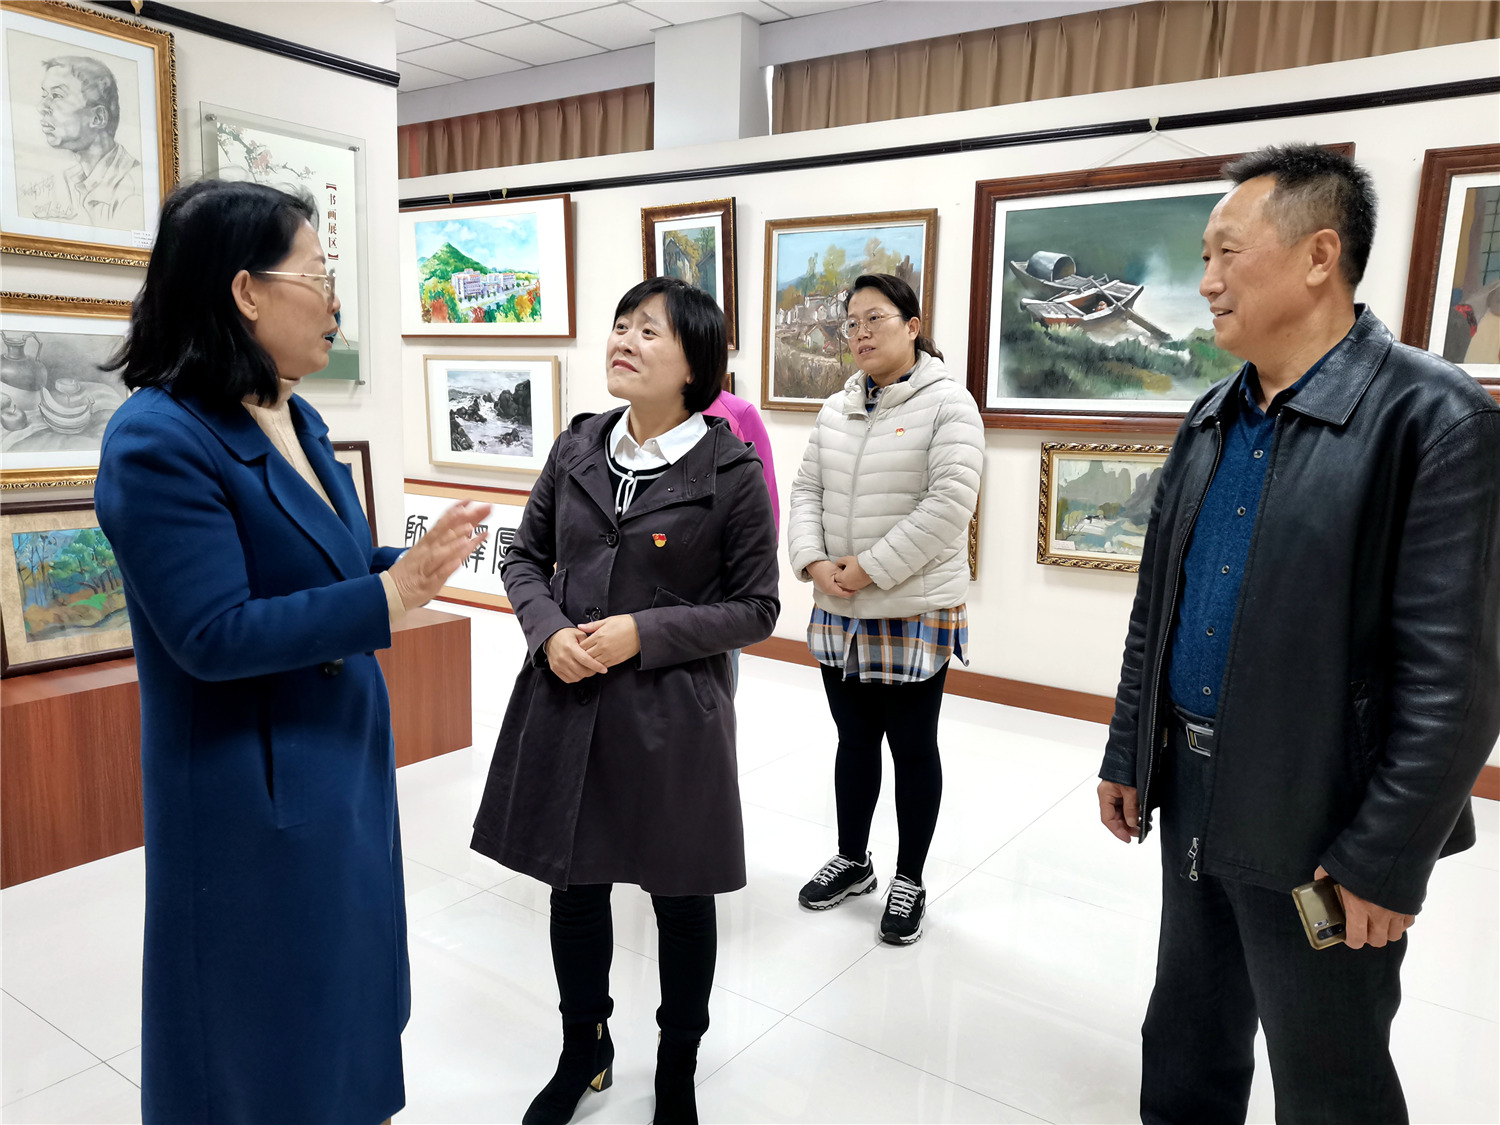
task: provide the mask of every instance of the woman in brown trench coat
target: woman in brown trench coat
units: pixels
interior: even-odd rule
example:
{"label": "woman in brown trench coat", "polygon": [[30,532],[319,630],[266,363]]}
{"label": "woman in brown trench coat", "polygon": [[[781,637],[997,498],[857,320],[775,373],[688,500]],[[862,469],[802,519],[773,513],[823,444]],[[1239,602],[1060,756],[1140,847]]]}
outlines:
{"label": "woman in brown trench coat", "polygon": [[775,525],[759,459],[722,421],[700,414],[717,396],[727,359],[724,318],[711,296],[674,278],[655,278],[635,286],[620,301],[605,356],[609,390],[629,407],[577,418],[559,438],[533,491],[501,574],[530,651],[509,703],[475,825],[473,849],[551,885],[551,947],[561,1000],[564,1046],[555,1076],[527,1109],[525,1123],[568,1122],[586,1089],[603,1090],[611,1083],[609,968],[613,945],[609,897],[614,882],[634,883],[651,893],[659,925],[661,990],[655,1122],[696,1122],[693,1082],[698,1042],[706,1028],[716,949],[715,894],[743,888],[745,869],[729,652],[769,637],[779,612]]}

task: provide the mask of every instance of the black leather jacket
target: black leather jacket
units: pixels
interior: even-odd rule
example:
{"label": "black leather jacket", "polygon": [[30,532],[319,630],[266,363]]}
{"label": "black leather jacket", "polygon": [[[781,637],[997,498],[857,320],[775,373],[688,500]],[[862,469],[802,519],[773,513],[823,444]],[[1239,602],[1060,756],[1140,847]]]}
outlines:
{"label": "black leather jacket", "polygon": [[[1307,881],[1320,862],[1341,885],[1388,909],[1415,914],[1437,858],[1473,846],[1475,833],[1469,793],[1500,731],[1500,409],[1471,377],[1435,355],[1400,344],[1367,308],[1357,305],[1357,322],[1314,379],[1279,411],[1219,703],[1213,789],[1199,855],[1199,869],[1283,891]],[[1216,385],[1196,403],[1180,429],[1156,494],[1101,777],[1137,787],[1146,835],[1171,707],[1166,672],[1185,555],[1197,513],[1218,463],[1226,424],[1238,408],[1239,374]]]}

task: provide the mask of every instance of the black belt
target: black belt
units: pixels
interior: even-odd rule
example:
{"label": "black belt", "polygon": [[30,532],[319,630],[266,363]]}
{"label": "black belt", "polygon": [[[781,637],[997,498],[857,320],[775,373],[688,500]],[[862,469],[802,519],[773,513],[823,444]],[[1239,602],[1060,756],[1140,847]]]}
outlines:
{"label": "black belt", "polygon": [[1177,726],[1184,734],[1189,748],[1202,756],[1211,757],[1215,750],[1216,736],[1212,720],[1192,714],[1174,705],[1173,710],[1174,719]]}

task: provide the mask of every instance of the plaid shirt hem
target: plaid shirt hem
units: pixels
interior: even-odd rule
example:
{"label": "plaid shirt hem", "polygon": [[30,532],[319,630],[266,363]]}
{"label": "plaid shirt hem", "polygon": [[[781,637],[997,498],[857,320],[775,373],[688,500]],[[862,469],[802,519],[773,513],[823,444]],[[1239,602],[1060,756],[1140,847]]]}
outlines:
{"label": "plaid shirt hem", "polygon": [[903,618],[852,619],[814,607],[806,638],[811,652],[820,664],[842,669],[846,678],[858,677],[861,682],[894,684],[919,682],[931,678],[954,656],[966,665],[967,615],[966,604]]}

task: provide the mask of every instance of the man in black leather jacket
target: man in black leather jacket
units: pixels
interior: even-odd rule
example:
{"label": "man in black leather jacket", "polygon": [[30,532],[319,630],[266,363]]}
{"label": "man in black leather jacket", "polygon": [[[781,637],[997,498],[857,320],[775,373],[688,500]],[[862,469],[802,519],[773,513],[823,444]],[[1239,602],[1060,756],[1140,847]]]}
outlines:
{"label": "man in black leather jacket", "polygon": [[[1280,1122],[1405,1122],[1407,1110],[1387,1045],[1400,994],[1399,966],[1436,859],[1475,843],[1469,793],[1500,731],[1500,409],[1471,377],[1436,355],[1399,344],[1368,308],[1353,303],[1375,228],[1369,176],[1349,159],[1312,146],[1295,145],[1253,153],[1225,169],[1236,186],[1214,210],[1204,236],[1204,283],[1219,346],[1249,362],[1195,403],[1179,431],[1155,497],[1099,790],[1102,822],[1123,841],[1147,834],[1153,808],[1162,809],[1163,916],[1155,986],[1143,1029],[1143,1122],[1243,1122],[1250,1090],[1256,1020],[1265,1028]],[[1348,942],[1315,952],[1288,891],[1326,873],[1336,882],[1348,920]]]}

